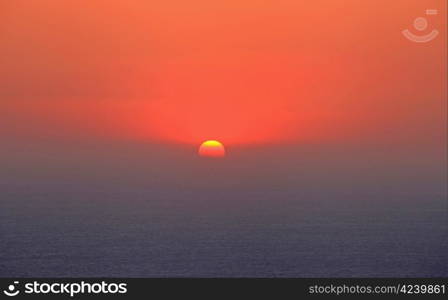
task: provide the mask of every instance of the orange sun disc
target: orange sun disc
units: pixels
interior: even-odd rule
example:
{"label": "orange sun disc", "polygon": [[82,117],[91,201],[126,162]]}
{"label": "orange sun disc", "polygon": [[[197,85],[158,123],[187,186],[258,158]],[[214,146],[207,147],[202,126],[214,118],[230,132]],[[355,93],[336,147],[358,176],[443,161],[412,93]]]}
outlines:
{"label": "orange sun disc", "polygon": [[216,158],[220,157],[224,157],[226,154],[223,144],[218,141],[214,140],[208,140],[204,142],[203,142],[199,148],[198,153],[200,156],[207,157],[212,157]]}

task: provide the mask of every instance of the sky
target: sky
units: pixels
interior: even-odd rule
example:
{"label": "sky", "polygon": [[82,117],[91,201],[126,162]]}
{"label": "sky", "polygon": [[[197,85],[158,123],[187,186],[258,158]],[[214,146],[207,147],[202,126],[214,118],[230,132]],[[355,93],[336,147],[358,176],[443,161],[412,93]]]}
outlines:
{"label": "sky", "polygon": [[[446,85],[446,21],[444,1],[265,1],[162,1],[95,1],[91,2],[38,0],[19,1],[1,3],[0,40],[1,87],[2,133],[7,139],[47,137],[53,139],[89,138],[197,145],[207,139],[217,139],[228,146],[282,143],[349,143],[360,140],[370,143],[430,144],[438,147],[445,133]],[[402,37],[401,31],[412,26],[414,18],[425,15],[425,9],[433,7],[439,9],[439,15],[428,16],[428,28],[423,34],[437,28],[441,34],[430,43],[416,44]]]}
{"label": "sky", "polygon": [[[422,189],[444,194],[446,137],[446,3],[442,1],[239,1],[138,1],[16,1],[1,2],[0,19],[0,118],[2,181],[6,184],[15,184],[69,181],[75,177],[86,182],[139,182],[144,184],[211,187],[296,185],[298,180],[316,185],[333,186],[335,182],[345,181],[344,187],[363,189],[361,181],[401,182],[394,189],[420,189],[406,180],[411,172],[416,176],[410,181],[422,183]],[[226,147],[227,157],[222,161],[204,161],[197,157],[197,149],[202,142],[209,139],[218,140]],[[401,34],[405,28],[416,34],[426,34],[435,29],[440,32],[435,39],[426,43],[413,43]],[[416,17],[427,17],[429,27],[421,32],[412,27]],[[426,9],[438,9],[438,15],[426,15]]]}

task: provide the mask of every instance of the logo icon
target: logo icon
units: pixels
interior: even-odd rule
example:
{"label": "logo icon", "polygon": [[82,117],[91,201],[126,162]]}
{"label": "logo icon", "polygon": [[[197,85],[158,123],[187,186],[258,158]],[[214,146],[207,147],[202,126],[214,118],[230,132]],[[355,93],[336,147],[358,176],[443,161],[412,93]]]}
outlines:
{"label": "logo icon", "polygon": [[18,290],[16,290],[16,285],[20,283],[18,281],[14,281],[14,284],[10,284],[7,289],[3,291],[5,295],[13,297],[14,296],[18,295],[21,292]]}
{"label": "logo icon", "polygon": [[[433,29],[430,33],[423,35],[419,35],[413,34],[410,30],[406,29],[402,31],[402,33],[406,38],[414,42],[419,43],[425,43],[430,41],[434,39],[439,34],[439,30]],[[416,30],[421,31],[425,30],[428,26],[428,22],[426,18],[422,17],[418,17],[414,20],[413,25]],[[426,11],[426,15],[437,15],[438,11],[435,9],[427,9]]]}

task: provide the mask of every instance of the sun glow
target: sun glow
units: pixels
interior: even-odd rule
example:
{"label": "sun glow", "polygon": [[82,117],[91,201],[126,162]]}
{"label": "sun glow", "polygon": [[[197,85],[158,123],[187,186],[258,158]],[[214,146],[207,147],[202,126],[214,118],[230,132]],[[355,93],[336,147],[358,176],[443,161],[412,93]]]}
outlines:
{"label": "sun glow", "polygon": [[226,154],[223,144],[218,141],[214,140],[208,140],[204,142],[203,142],[199,148],[198,153],[200,156],[205,157],[212,157],[216,158],[220,157],[224,157]]}

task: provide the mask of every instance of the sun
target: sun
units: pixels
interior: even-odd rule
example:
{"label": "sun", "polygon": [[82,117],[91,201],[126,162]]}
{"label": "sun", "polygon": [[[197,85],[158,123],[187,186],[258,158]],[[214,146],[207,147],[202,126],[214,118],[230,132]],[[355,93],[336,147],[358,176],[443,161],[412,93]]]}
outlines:
{"label": "sun", "polygon": [[217,158],[224,157],[226,154],[225,149],[222,143],[218,141],[214,140],[207,140],[200,145],[198,152],[199,155],[203,157],[208,157]]}

